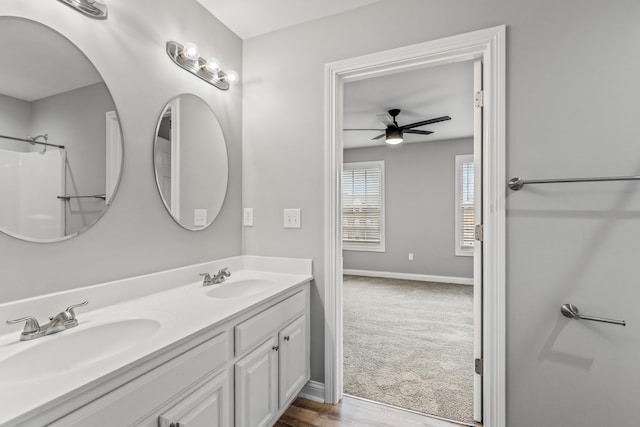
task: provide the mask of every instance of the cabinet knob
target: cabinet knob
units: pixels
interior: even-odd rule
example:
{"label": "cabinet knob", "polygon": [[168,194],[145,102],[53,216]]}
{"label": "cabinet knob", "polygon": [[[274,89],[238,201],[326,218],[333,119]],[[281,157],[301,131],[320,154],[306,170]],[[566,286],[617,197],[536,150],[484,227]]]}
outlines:
{"label": "cabinet knob", "polygon": [[290,340],[290,336],[285,336],[284,339],[284,341],[289,341]]}
{"label": "cabinet knob", "polygon": [[279,346],[276,345],[271,348],[276,351],[280,350],[279,349]]}

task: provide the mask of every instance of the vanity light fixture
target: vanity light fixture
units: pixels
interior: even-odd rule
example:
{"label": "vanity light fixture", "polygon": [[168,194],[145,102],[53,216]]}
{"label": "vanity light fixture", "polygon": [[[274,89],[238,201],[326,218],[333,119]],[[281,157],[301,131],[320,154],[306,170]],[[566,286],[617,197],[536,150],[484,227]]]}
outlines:
{"label": "vanity light fixture", "polygon": [[104,0],[101,1],[97,0],[57,0],[69,6],[90,17],[97,19],[107,19],[107,6]]}
{"label": "vanity light fixture", "polygon": [[239,80],[239,76],[237,72],[230,70],[225,72],[221,68],[220,62],[215,58],[210,58],[206,60],[200,56],[197,46],[192,43],[186,43],[183,45],[173,41],[168,41],[166,45],[166,51],[168,55],[177,65],[200,78],[210,84],[222,90],[228,90],[231,84],[236,84]]}

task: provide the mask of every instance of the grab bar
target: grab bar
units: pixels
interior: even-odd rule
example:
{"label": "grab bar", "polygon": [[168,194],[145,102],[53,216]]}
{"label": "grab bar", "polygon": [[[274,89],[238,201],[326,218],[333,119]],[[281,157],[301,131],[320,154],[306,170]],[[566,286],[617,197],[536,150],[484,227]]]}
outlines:
{"label": "grab bar", "polygon": [[563,304],[561,307],[561,313],[566,317],[574,319],[581,319],[594,321],[626,326],[626,322],[623,320],[618,320],[582,315],[580,314],[578,309],[575,305],[571,304]]}

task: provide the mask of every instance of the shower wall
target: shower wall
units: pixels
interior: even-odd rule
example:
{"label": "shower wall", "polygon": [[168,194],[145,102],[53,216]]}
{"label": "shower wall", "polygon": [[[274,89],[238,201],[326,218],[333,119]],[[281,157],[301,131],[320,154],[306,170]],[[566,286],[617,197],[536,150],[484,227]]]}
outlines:
{"label": "shower wall", "polygon": [[13,235],[29,236],[35,239],[50,239],[64,236],[64,203],[56,197],[64,192],[64,173],[65,155],[64,151],[56,148],[49,148],[45,151],[33,152],[19,152],[0,149],[0,228]]}

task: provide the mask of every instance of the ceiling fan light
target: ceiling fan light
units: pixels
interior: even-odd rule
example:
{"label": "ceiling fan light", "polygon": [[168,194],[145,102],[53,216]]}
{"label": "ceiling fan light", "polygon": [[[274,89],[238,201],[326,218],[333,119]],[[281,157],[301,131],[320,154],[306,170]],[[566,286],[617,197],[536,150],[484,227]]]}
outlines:
{"label": "ceiling fan light", "polygon": [[402,130],[399,129],[394,127],[390,127],[386,129],[385,134],[385,139],[386,143],[393,145],[402,143],[403,141],[403,134]]}

